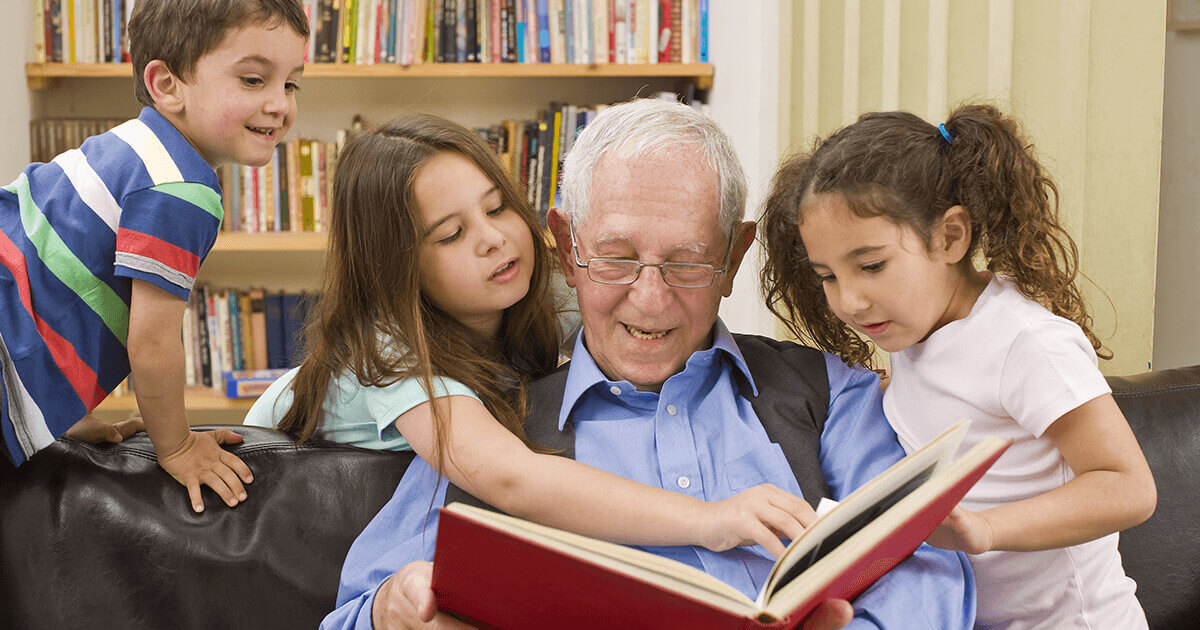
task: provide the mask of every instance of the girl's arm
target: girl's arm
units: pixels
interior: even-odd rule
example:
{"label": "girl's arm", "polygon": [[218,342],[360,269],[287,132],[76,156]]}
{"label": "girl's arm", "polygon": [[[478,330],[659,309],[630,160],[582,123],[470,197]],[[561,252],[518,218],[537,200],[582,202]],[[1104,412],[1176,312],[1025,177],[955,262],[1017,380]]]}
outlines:
{"label": "girl's arm", "polygon": [[1156,488],[1150,469],[1128,423],[1110,394],[1104,394],[1059,417],[1045,432],[1059,450],[1077,477],[1060,487],[1037,496],[978,512],[957,508],[928,541],[935,546],[978,553],[990,550],[1031,551],[1065,547],[1082,543],[1134,526],[1149,518],[1156,506]]}
{"label": "girl's arm", "polygon": [[437,404],[442,417],[450,417],[448,434],[443,436],[449,454],[438,471],[467,492],[512,515],[573,532],[625,544],[646,545],[700,545],[718,552],[743,544],[760,544],[777,557],[785,549],[779,538],[795,539],[816,516],[811,507],[801,499],[765,483],[723,501],[709,502],[641,484],[564,457],[534,453],[496,420],[478,400],[465,396],[447,396],[420,405],[399,416],[394,425],[427,463],[435,464],[432,405]]}

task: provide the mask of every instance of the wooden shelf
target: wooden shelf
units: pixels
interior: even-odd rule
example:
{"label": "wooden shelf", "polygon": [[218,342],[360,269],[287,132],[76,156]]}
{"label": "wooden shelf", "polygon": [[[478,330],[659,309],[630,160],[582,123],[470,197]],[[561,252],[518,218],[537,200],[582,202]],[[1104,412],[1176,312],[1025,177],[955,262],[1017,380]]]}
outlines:
{"label": "wooden shelf", "polygon": [[[390,64],[361,65],[353,64],[309,64],[305,69],[305,78],[608,78],[637,78],[672,77],[693,81],[699,89],[711,89],[714,73],[713,64],[693,64],[671,63],[649,64],[535,64],[423,63],[409,66]],[[52,80],[63,78],[130,78],[133,72],[131,64],[98,64],[30,63],[25,66],[28,84],[31,89],[50,88]]]}
{"label": "wooden shelf", "polygon": [[295,252],[324,253],[328,236],[324,233],[300,232],[266,233],[220,232],[211,252],[229,252],[244,253],[267,252]]}
{"label": "wooden shelf", "polygon": [[[227,398],[220,392],[211,388],[201,386],[185,388],[185,410],[248,410],[257,399],[253,398],[233,399]],[[97,408],[98,411],[137,411],[136,397],[132,394],[108,396]]]}

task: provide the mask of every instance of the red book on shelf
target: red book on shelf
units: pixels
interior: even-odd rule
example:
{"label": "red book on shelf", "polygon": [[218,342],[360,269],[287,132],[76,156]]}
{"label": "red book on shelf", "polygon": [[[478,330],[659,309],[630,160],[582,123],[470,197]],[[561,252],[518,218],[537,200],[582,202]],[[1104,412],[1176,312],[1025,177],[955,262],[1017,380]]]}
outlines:
{"label": "red book on shelf", "polygon": [[570,628],[577,630],[610,628],[787,629],[798,627],[818,604],[828,599],[852,599],[910,555],[921,544],[1011,443],[989,437],[951,461],[967,429],[964,420],[858,489],[814,523],[779,557],[756,601],[693,567],[639,550],[589,538],[459,503],[441,509],[433,571],[433,586],[439,610],[448,611],[480,627],[508,629]]}

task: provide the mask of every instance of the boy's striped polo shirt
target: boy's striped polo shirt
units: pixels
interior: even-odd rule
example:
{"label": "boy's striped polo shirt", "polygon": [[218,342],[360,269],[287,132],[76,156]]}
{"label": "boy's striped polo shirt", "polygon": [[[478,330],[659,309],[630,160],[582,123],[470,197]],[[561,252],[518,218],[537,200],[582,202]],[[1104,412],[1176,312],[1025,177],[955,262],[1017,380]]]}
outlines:
{"label": "boy's striped polo shirt", "polygon": [[4,403],[0,411],[0,426],[7,451],[16,464],[43,448],[90,411],[130,373],[126,344],[132,279],[144,280],[186,301],[201,263],[216,240],[223,214],[216,173],[176,129],[153,108],[145,107],[139,116],[56,157],[51,162],[30,164],[12,183],[0,190],[0,364]]}

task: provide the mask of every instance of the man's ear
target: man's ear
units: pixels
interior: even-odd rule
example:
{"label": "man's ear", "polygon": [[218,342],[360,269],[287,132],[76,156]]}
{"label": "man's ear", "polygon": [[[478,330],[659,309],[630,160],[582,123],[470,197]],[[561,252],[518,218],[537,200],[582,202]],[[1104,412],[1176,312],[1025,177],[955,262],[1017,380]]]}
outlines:
{"label": "man's ear", "polygon": [[719,277],[719,281],[722,297],[728,297],[732,294],[734,278],[746,253],[753,243],[756,232],[756,223],[752,221],[741,222],[735,229],[727,271]]}
{"label": "man's ear", "polygon": [[148,63],[143,72],[143,81],[158,110],[163,113],[168,113],[178,115],[184,113],[184,101],[182,91],[182,81],[169,69],[164,61],[156,59]]}
{"label": "man's ear", "polygon": [[556,254],[562,268],[567,285],[572,288],[576,287],[575,274],[579,269],[574,263],[574,258],[571,249],[571,241],[570,220],[561,208],[555,207],[550,209],[547,218],[547,224],[554,238]]}
{"label": "man's ear", "polygon": [[934,253],[948,264],[957,264],[965,257],[970,245],[972,234],[971,219],[966,209],[960,205],[954,205],[944,213],[934,238]]}

